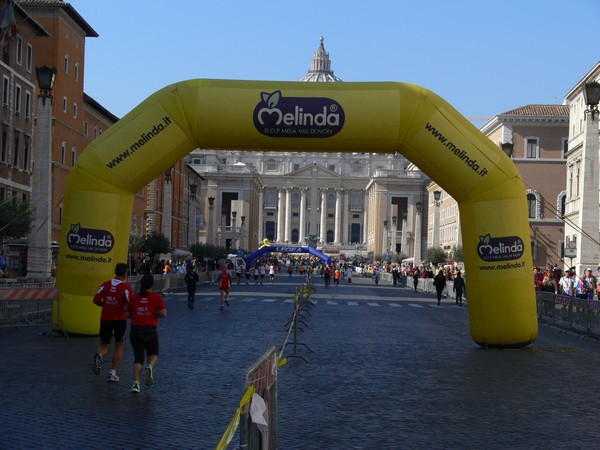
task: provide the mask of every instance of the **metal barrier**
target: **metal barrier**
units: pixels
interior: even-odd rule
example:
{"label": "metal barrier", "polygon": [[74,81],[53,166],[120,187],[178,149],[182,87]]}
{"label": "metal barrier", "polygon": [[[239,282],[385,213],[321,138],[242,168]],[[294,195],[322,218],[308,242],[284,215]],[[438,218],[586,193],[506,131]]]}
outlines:
{"label": "metal barrier", "polygon": [[[250,387],[254,388],[255,392],[250,403],[243,407],[243,413],[240,420],[240,448],[252,450],[269,450],[277,448],[277,413],[278,409],[277,390],[277,356],[275,347],[272,347],[251,367],[246,371],[244,392]],[[264,410],[260,410],[264,400]]]}
{"label": "metal barrier", "polygon": [[48,324],[51,320],[51,316],[53,303],[59,296],[59,292],[55,287],[43,286],[36,286],[29,284],[27,286],[4,288],[0,288],[0,327],[18,327]]}
{"label": "metal barrier", "polygon": [[594,300],[590,300],[574,297],[554,294],[550,292],[536,291],[536,295],[538,307],[538,317],[546,322],[547,326],[554,325],[558,325],[566,331],[573,331],[578,333],[582,336],[589,335],[600,338],[600,301]]}

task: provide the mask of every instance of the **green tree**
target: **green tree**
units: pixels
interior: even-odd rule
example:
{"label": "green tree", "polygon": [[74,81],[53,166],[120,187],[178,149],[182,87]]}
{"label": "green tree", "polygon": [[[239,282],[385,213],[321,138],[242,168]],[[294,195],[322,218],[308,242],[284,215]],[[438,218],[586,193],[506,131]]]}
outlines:
{"label": "green tree", "polygon": [[217,246],[210,244],[206,244],[198,243],[192,245],[189,250],[196,259],[200,260],[204,258],[213,259],[221,259],[226,257],[227,253],[225,248]]}
{"label": "green tree", "polygon": [[142,247],[142,251],[149,256],[151,261],[154,261],[156,256],[162,253],[167,253],[171,251],[171,245],[169,239],[162,233],[151,232],[145,236],[144,241]]}
{"label": "green tree", "polygon": [[426,260],[430,262],[435,266],[442,263],[446,262],[446,255],[441,247],[428,247],[426,254]]}
{"label": "green tree", "polygon": [[455,246],[453,250],[453,256],[454,262],[464,262],[464,251],[462,246]]}
{"label": "green tree", "polygon": [[136,233],[132,232],[129,237],[129,241],[128,250],[130,255],[143,252],[144,244],[144,237]]}
{"label": "green tree", "polygon": [[4,201],[0,206],[0,241],[12,238],[21,238],[27,236],[31,228],[31,211],[28,204],[23,202],[17,202],[13,200]]}

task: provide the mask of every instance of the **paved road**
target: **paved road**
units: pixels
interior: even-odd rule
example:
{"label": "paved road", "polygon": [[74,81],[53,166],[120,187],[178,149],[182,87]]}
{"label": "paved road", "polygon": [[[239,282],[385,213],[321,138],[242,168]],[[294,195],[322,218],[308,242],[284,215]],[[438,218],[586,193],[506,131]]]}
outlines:
{"label": "paved road", "polygon": [[[279,369],[279,449],[583,449],[600,448],[598,391],[599,343],[543,327],[536,342],[524,350],[483,350],[471,340],[466,309],[447,302],[438,307],[434,297],[356,277],[352,283],[326,289],[317,282],[316,305],[301,338],[314,352],[298,347],[308,363],[296,357]],[[281,347],[292,310],[291,295],[301,279],[284,275],[274,285],[233,287],[231,308],[219,311],[216,287],[204,286],[199,290],[196,310],[188,311],[183,293],[166,297],[170,317],[160,322],[161,354],[155,373],[156,384],[135,395],[130,393],[132,354],[128,343],[118,384],[105,382],[106,370],[98,377],[91,374],[90,365],[98,341],[96,337],[43,336],[47,329],[35,328],[0,332],[0,382],[2,397],[0,409],[0,449],[162,448],[213,449],[240,402],[244,371],[271,346]],[[239,444],[236,436],[230,448]]]}

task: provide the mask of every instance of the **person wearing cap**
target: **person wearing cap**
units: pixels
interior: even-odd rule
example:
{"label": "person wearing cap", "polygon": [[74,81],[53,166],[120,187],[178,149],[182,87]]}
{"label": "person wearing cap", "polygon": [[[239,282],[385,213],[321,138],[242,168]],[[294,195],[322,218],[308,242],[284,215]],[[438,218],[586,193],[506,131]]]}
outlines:
{"label": "person wearing cap", "polygon": [[569,296],[573,296],[573,287],[574,285],[570,269],[566,269],[564,274],[562,278],[561,278],[559,282],[560,292],[563,295]]}

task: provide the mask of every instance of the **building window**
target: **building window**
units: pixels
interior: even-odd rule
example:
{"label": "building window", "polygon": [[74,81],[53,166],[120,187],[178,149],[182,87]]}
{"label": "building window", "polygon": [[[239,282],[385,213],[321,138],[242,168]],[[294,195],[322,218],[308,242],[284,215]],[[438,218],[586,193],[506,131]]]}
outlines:
{"label": "building window", "polygon": [[526,138],[526,158],[539,158],[539,149],[538,138]]}
{"label": "building window", "polygon": [[28,119],[32,118],[31,117],[31,92],[27,91],[26,91],[25,110],[25,117]]}
{"label": "building window", "polygon": [[351,173],[356,175],[357,174],[361,174],[362,172],[362,166],[358,163],[356,163],[351,166]]}
{"label": "building window", "polygon": [[336,166],[332,164],[329,164],[327,167],[330,171],[335,172]]}
{"label": "building window", "polygon": [[331,194],[330,193],[327,197],[327,208],[330,209],[335,208],[335,195]]}
{"label": "building window", "polygon": [[536,198],[534,194],[527,194],[528,215],[529,218],[532,219],[536,218],[536,207],[537,203]]}
{"label": "building window", "polygon": [[21,111],[21,86],[16,84],[15,89],[15,113],[20,115]]}
{"label": "building window", "polygon": [[26,70],[31,73],[32,69],[33,49],[31,45],[27,43],[26,56]]}
{"label": "building window", "polygon": [[17,36],[16,47],[16,61],[18,65],[22,65],[22,46],[23,42],[21,36]]}
{"label": "building window", "polygon": [[3,98],[3,104],[4,106],[8,106],[9,98],[9,80],[6,76],[3,79],[3,94],[2,92]]}
{"label": "building window", "polygon": [[569,199],[573,198],[573,168],[571,165],[569,168],[569,180],[568,187],[569,195]]}
{"label": "building window", "polygon": [[8,131],[7,127],[3,126],[2,125],[1,144],[1,155],[0,153],[1,162],[5,163],[7,162],[8,142]]}
{"label": "building window", "polygon": [[23,169],[28,172],[29,172],[30,168],[30,138],[27,136],[24,137],[23,158]]}
{"label": "building window", "polygon": [[267,161],[266,164],[266,171],[269,172],[276,172],[278,169],[278,162],[274,161]]}
{"label": "building window", "polygon": [[361,208],[361,196],[357,193],[356,193],[352,195],[351,208],[353,210],[360,210]]}
{"label": "building window", "polygon": [[74,166],[76,162],[76,147],[72,147],[71,154],[71,166]]}
{"label": "building window", "polygon": [[300,207],[300,194],[296,193],[294,193],[292,197],[292,208],[295,209],[299,209]]}
{"label": "building window", "polygon": [[74,66],[74,77],[75,81],[79,81],[79,63],[75,63]]}
{"label": "building window", "polygon": [[84,136],[86,136],[87,138],[89,131],[89,125],[88,121],[85,121],[84,124]]}
{"label": "building window", "polygon": [[62,107],[63,113],[67,113],[68,103],[66,95],[64,98],[63,96],[63,105]]}
{"label": "building window", "polygon": [[293,171],[298,171],[300,168],[300,164],[298,163],[294,163],[293,166]]}
{"label": "building window", "polygon": [[273,221],[268,221],[266,222],[265,223],[265,237],[271,241],[275,241],[275,235],[276,229],[275,222]]}
{"label": "building window", "polygon": [[575,192],[575,196],[578,197],[580,196],[580,163],[578,162],[576,166],[576,179]]}
{"label": "building window", "polygon": [[15,134],[14,140],[13,159],[13,166],[16,168],[20,167],[19,166],[19,151],[20,141],[19,134]]}
{"label": "building window", "polygon": [[59,211],[58,223],[59,225],[62,224],[63,212],[63,206],[61,203],[59,206]]}
{"label": "building window", "polygon": [[66,142],[64,141],[62,141],[61,146],[61,163],[64,164],[65,164],[66,158]]}
{"label": "building window", "polygon": [[562,157],[563,159],[567,159],[568,147],[568,138],[562,138]]}
{"label": "building window", "polygon": [[535,262],[536,261],[538,252],[538,244],[536,240],[531,240],[532,258]]}
{"label": "building window", "polygon": [[68,74],[69,72],[69,55],[67,54],[65,54],[64,61],[64,70],[65,74]]}
{"label": "building window", "polygon": [[78,107],[77,103],[74,103],[73,106],[73,118],[77,118],[78,111]]}

